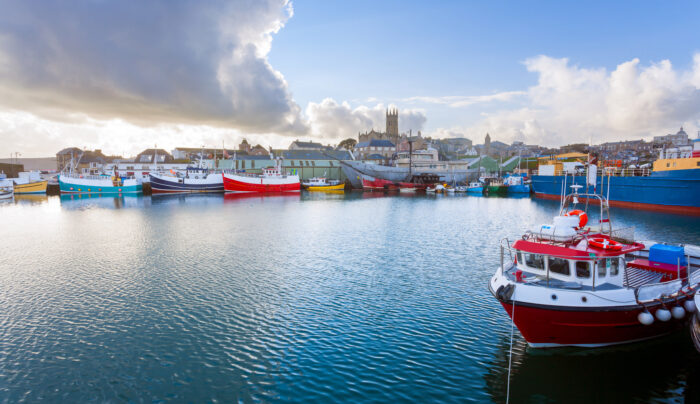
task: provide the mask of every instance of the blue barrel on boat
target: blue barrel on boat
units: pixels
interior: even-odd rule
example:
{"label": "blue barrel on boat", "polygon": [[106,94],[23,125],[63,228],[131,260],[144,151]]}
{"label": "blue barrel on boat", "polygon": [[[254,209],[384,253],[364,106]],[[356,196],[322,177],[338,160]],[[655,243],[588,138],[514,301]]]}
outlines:
{"label": "blue barrel on boat", "polygon": [[684,251],[684,247],[664,244],[655,244],[650,247],[649,252],[649,261],[663,263],[673,265],[678,265],[678,261],[680,258],[680,266],[687,266],[687,260]]}

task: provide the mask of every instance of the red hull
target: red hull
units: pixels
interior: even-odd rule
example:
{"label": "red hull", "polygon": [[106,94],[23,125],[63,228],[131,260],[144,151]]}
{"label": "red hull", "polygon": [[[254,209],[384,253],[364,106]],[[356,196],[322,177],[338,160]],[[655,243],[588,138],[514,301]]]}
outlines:
{"label": "red hull", "polygon": [[366,190],[377,191],[398,190],[398,186],[393,182],[388,180],[380,179],[369,180],[363,178],[362,183],[363,181],[363,189]]}
{"label": "red hull", "polygon": [[[642,203],[621,201],[608,200],[610,206],[634,209],[654,211],[687,215],[700,215],[700,207],[694,206],[686,206],[664,205]],[[542,193],[535,193],[535,197],[545,199],[560,200],[562,196]],[[589,203],[596,204],[598,203],[598,199],[589,199]],[[586,200],[586,198],[581,198],[582,202]]]}
{"label": "red hull", "polygon": [[265,193],[296,192],[300,192],[300,183],[298,182],[276,184],[274,183],[271,184],[266,182],[265,178],[255,179],[260,183],[255,183],[239,181],[236,180],[224,175],[223,181],[224,185],[224,191],[229,192]]}
{"label": "red hull", "polygon": [[[652,338],[667,334],[683,325],[683,320],[672,319],[666,322],[656,320],[650,325],[643,325],[638,321],[637,316],[642,310],[638,309],[589,311],[563,310],[525,306],[519,306],[516,301],[515,312],[515,324],[528,343],[537,346],[575,345],[582,346],[600,346],[618,344],[643,340]],[[512,303],[501,303],[512,319]]]}

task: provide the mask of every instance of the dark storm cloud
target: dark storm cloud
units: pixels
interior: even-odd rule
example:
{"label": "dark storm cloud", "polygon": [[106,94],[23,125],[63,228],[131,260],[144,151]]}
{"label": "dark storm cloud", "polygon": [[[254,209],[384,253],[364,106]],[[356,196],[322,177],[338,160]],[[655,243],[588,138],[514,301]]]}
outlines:
{"label": "dark storm cloud", "polygon": [[122,118],[139,124],[174,123],[195,123],[235,127],[242,130],[263,132],[298,133],[306,130],[298,106],[292,99],[282,75],[271,67],[266,59],[273,33],[280,29],[291,14],[291,8],[284,0],[248,1],[179,1],[175,0],[129,1],[52,1],[0,0],[0,105],[54,119],[68,113],[83,113],[99,119]]}

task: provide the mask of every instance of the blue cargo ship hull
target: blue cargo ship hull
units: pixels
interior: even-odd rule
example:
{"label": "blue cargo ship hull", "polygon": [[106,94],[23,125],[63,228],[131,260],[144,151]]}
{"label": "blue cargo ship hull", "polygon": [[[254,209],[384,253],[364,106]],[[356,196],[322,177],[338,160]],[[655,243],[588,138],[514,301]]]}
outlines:
{"label": "blue cargo ship hull", "polygon": [[[696,169],[680,170],[654,172],[649,176],[613,177],[605,177],[604,184],[601,188],[602,177],[597,177],[596,192],[607,197],[611,206],[615,206],[639,209],[662,211],[685,214],[700,215],[700,170]],[[536,197],[551,199],[560,199],[565,176],[554,176],[534,175],[532,179],[532,186]],[[569,176],[566,180],[567,193],[572,190],[568,187],[575,184],[583,186],[581,192],[585,192],[586,180],[585,176]],[[608,178],[611,180],[608,188]],[[588,191],[592,191],[591,186]]]}

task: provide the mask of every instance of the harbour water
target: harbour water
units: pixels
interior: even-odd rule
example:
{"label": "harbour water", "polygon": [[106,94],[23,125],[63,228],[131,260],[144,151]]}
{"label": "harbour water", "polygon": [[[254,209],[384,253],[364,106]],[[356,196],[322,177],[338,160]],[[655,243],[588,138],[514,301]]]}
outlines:
{"label": "harbour water", "polygon": [[[498,241],[506,236],[512,241],[530,227],[550,221],[558,206],[554,201],[532,199],[351,193],[261,197],[206,195],[142,197],[19,197],[0,206],[0,402],[164,401],[203,402],[505,402],[511,323],[497,301],[488,293],[487,282],[499,264]],[[700,402],[700,361],[686,330],[662,339],[613,348],[539,350],[528,348],[516,330],[513,351],[510,402]],[[611,215],[616,227],[635,226],[638,238],[700,244],[700,218],[612,208]]]}

